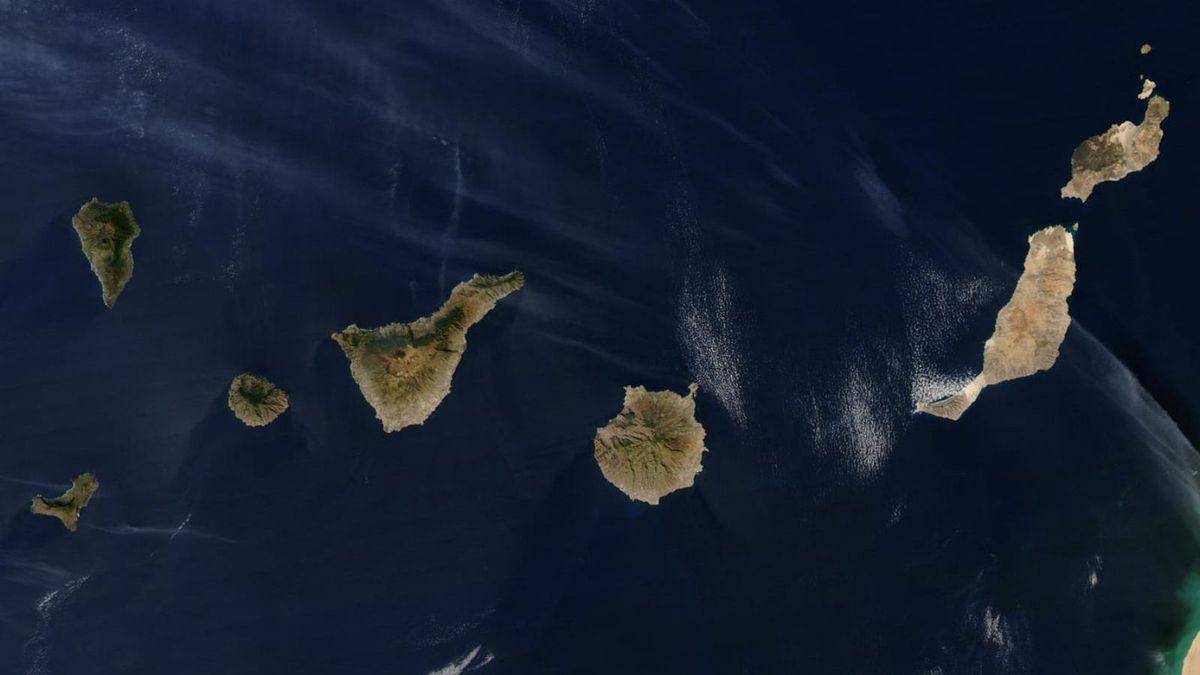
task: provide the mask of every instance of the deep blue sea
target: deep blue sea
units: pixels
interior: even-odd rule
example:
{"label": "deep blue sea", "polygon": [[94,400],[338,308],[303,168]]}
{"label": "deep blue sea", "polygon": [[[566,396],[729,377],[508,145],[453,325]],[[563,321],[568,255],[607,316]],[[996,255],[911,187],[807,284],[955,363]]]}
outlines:
{"label": "deep blue sea", "polygon": [[[0,0],[0,674],[798,674],[1173,674],[1200,623],[1200,313],[1196,313],[1200,129],[1200,13],[1188,3],[737,2],[730,0],[171,0]],[[425,425],[386,435],[354,383],[331,332],[427,316],[471,274],[524,270],[528,282],[473,329],[451,393]],[[1073,323],[1053,370],[990,388],[959,422],[911,414],[915,403],[949,393],[979,371],[982,347],[1020,272],[1028,235],[1046,225],[1079,223]],[[682,392],[694,380],[708,449],[695,485],[652,506],[632,502],[604,480],[592,456],[593,431],[619,412],[625,384]],[[1142,119],[1141,73],[1172,103],[1159,160],[1081,203],[1059,199],[1075,145],[1118,121]],[[105,309],[69,219],[88,198],[129,201],[142,228],[133,278],[113,310]],[[230,379],[250,370],[286,388],[293,406],[270,427],[248,429],[225,408]],[[57,494],[85,470],[102,484],[75,533],[27,510],[33,494]]]}

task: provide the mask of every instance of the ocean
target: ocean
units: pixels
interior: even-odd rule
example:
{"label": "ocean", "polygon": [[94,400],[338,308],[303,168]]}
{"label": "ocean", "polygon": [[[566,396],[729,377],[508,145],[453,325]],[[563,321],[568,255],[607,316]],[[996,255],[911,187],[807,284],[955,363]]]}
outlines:
{"label": "ocean", "polygon": [[[1175,2],[1143,7],[748,3],[562,1],[173,2],[0,0],[0,510],[0,673],[235,673],[1175,673],[1199,624],[1200,523],[1195,443],[1200,431],[1200,318],[1192,310],[1197,108],[1197,19]],[[473,328],[451,393],[425,425],[385,435],[329,334],[353,323],[367,328],[431,314],[462,279],[520,269],[528,281]],[[1045,225],[1079,223],[1072,326],[1053,370],[989,388],[959,422],[912,414],[915,403],[950,393],[979,371],[983,345],[1019,274],[1028,236]],[[618,412],[626,384],[683,392],[694,381],[708,449],[695,485],[653,507],[631,501],[604,480],[592,456],[592,434]],[[1139,73],[1172,102],[1159,160],[1080,204],[1058,198],[1077,143],[1141,112]],[[140,224],[133,277],[114,309],[105,310],[69,219],[90,197],[129,201]],[[250,370],[286,389],[293,405],[270,427],[247,429],[225,408],[229,380]],[[74,533],[27,511],[33,494],[55,495],[86,470],[102,485]]]}

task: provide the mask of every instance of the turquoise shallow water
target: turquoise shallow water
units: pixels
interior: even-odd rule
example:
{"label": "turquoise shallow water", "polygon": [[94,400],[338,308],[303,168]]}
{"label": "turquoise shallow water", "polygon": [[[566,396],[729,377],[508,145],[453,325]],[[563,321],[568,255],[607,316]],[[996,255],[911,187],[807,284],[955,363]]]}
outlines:
{"label": "turquoise shallow water", "polygon": [[1183,604],[1190,609],[1179,640],[1166,657],[1163,672],[1168,673],[1177,673],[1181,671],[1186,656],[1196,635],[1200,633],[1200,575],[1193,574],[1187,580],[1180,592],[1180,599]]}
{"label": "turquoise shallow water", "polygon": [[[0,0],[0,639],[2,672],[287,673],[1174,673],[1195,629],[1200,548],[1196,452],[1199,319],[1191,312],[1196,133],[1194,20],[1168,5],[1118,21],[1096,7],[1008,8],[743,4],[509,3],[42,3]],[[425,426],[385,435],[357,390],[331,332],[425,316],[471,273],[524,270],[528,283],[474,327],[451,394]],[[912,415],[913,405],[970,379],[1035,229],[1076,220],[1079,279],[1071,304],[1074,322],[1052,371],[990,388],[959,423]],[[695,486],[652,507],[631,503],[604,481],[592,458],[591,434],[619,411],[624,385],[681,391],[695,380],[709,448]],[[1057,198],[1074,144],[1114,122],[1139,116],[1136,75],[1144,69],[1174,103],[1160,160],[1081,205]],[[113,311],[104,310],[68,218],[89,197],[129,200],[142,227],[133,279]],[[249,369],[286,388],[293,406],[266,429],[247,430],[224,407],[229,379]],[[103,484],[74,536],[26,511],[32,493],[53,493],[83,469]],[[1156,43],[1152,60],[1135,55],[1144,40]]]}

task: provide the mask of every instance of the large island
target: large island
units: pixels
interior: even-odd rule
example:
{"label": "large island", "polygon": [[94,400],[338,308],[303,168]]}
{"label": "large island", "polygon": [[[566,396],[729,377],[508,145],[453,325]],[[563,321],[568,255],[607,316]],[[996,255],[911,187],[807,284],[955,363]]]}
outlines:
{"label": "large island", "polygon": [[[1113,125],[1104,133],[1088,138],[1076,148],[1071,158],[1072,178],[1061,190],[1062,198],[1076,198],[1085,202],[1098,183],[1121,180],[1130,173],[1139,171],[1157,159],[1163,134],[1161,124],[1169,114],[1170,104],[1165,98],[1155,95],[1149,97],[1143,121],[1139,124],[1128,121]],[[1146,80],[1150,88],[1142,90],[1148,97],[1153,88],[1152,81]]]}
{"label": "large island", "polygon": [[134,264],[131,248],[132,242],[140,235],[140,228],[134,218],[128,202],[105,203],[93,198],[84,204],[71,221],[79,237],[82,249],[101,285],[103,303],[109,308],[113,307],[117,299],[132,276]]}
{"label": "large island", "polygon": [[524,277],[520,271],[500,276],[476,275],[454,288],[445,304],[435,313],[408,323],[396,323],[373,329],[364,329],[352,325],[332,335],[349,360],[351,373],[367,401],[374,409],[386,432],[398,431],[408,426],[422,424],[450,392],[452,377],[466,348],[466,331],[493,309],[499,300],[523,287]]}
{"label": "large island", "polygon": [[692,383],[685,397],[670,391],[648,391],[642,386],[626,387],[623,407],[620,413],[605,426],[598,429],[594,439],[595,458],[605,478],[632,499],[655,505],[667,494],[693,485],[695,476],[702,470],[701,461],[706,433],[703,426],[695,420],[695,396],[697,385]]}
{"label": "large island", "polygon": [[86,507],[99,487],[99,481],[90,473],[84,473],[77,477],[72,483],[71,487],[61,496],[54,498],[46,498],[39,494],[32,499],[31,512],[35,514],[54,517],[59,519],[67,529],[73,532],[77,530],[77,523],[82,509]]}
{"label": "large island", "polygon": [[985,387],[1049,369],[1055,362],[1070,322],[1067,300],[1073,290],[1075,280],[1074,235],[1062,226],[1052,226],[1038,231],[1029,238],[1029,247],[1022,274],[1011,299],[998,313],[993,335],[985,342],[982,372],[956,394],[942,400],[919,404],[916,411],[956,420],[971,406]]}

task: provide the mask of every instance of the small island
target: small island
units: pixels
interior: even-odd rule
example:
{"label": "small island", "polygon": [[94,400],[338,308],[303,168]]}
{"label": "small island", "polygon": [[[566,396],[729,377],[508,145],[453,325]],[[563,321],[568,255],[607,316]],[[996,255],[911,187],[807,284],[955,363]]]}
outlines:
{"label": "small island", "polygon": [[69,489],[59,497],[48,499],[39,494],[32,499],[31,512],[35,514],[54,517],[59,519],[67,529],[73,532],[77,530],[77,524],[80,513],[87,505],[99,487],[99,481],[90,473],[84,473],[76,478]]}
{"label": "small island", "polygon": [[1062,226],[1051,226],[1037,232],[1029,238],[1029,247],[1022,274],[1011,299],[998,313],[993,335],[984,343],[983,371],[957,393],[947,398],[917,406],[917,411],[956,420],[971,406],[985,387],[1048,369],[1055,363],[1070,323],[1067,299],[1072,292],[1075,280],[1074,235]]}
{"label": "small island", "polygon": [[1112,125],[1106,132],[1089,138],[1077,147],[1071,158],[1072,178],[1061,190],[1061,197],[1086,201],[1097,184],[1102,182],[1119,181],[1131,173],[1140,171],[1158,158],[1160,144],[1164,134],[1160,125],[1169,115],[1170,103],[1164,98],[1155,94],[1149,98],[1143,121],[1139,124],[1127,121]]}
{"label": "small island", "polygon": [[129,202],[104,203],[92,197],[71,220],[79,237],[82,249],[101,285],[103,302],[108,308],[112,307],[132,276],[134,264],[131,248],[132,242],[140,235],[140,228],[135,220]]}
{"label": "small island", "polygon": [[693,485],[695,476],[702,470],[701,456],[704,451],[705,429],[695,418],[695,397],[697,385],[692,383],[685,397],[670,391],[648,391],[642,386],[626,387],[623,407],[620,413],[605,426],[598,429],[594,439],[595,458],[605,478],[630,498],[655,505],[667,494]]}
{"label": "small island", "polygon": [[523,287],[524,275],[519,271],[500,276],[478,275],[456,286],[443,306],[431,316],[420,318],[410,323],[395,323],[373,329],[363,329],[353,325],[331,335],[348,359],[352,376],[383,426],[385,432],[397,431],[408,426],[423,424],[450,392],[452,377],[465,351],[467,331],[495,307],[498,301]]}
{"label": "small island", "polygon": [[229,390],[228,406],[237,418],[249,427],[265,426],[273,421],[289,407],[289,399],[285,392],[267,379],[246,372],[233,379]]}
{"label": "small island", "polygon": [[1144,100],[1152,96],[1157,84],[1151,79],[1143,77],[1142,82],[1143,86],[1141,92],[1136,96],[1140,100]]}

